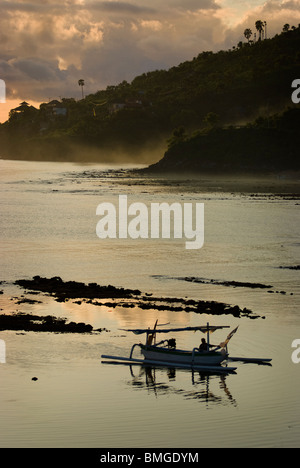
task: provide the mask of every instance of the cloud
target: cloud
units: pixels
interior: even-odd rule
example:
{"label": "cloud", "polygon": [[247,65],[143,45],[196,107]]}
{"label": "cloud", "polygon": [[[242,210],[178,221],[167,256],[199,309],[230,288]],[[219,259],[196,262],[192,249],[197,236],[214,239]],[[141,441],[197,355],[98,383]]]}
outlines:
{"label": "cloud", "polygon": [[170,0],[166,2],[169,7],[174,8],[179,8],[182,10],[194,11],[205,10],[212,10],[219,9],[220,5],[214,0]]}
{"label": "cloud", "polygon": [[256,20],[267,21],[267,31],[268,37],[272,37],[276,34],[281,32],[284,24],[288,23],[288,24],[297,26],[300,21],[300,0],[290,0],[286,1],[278,0],[268,0],[260,7],[253,8],[242,17],[236,28],[233,28],[230,33],[233,38],[239,28],[242,33],[244,27],[250,27],[254,33],[256,32],[255,25]]}
{"label": "cloud", "polygon": [[14,72],[20,72],[20,74],[24,76],[24,79],[28,79],[33,80],[40,82],[41,81],[45,82],[55,79],[55,73],[54,69],[53,64],[50,63],[41,59],[13,59],[10,64],[13,66]]}
{"label": "cloud", "polygon": [[255,28],[255,21],[259,19],[268,21],[268,28],[270,36],[280,32],[284,23],[296,24],[300,23],[299,0],[267,0],[250,0],[246,2],[238,0],[151,0],[113,1],[79,0],[8,1],[4,0],[0,4],[0,77],[6,81],[8,97],[24,100],[45,101],[49,98],[68,97],[80,98],[81,94],[77,83],[79,78],[85,79],[85,92],[90,93],[125,80],[129,81],[139,74],[156,69],[168,68],[185,60],[190,60],[204,50],[217,50],[230,48],[243,39],[243,32],[246,27]]}
{"label": "cloud", "polygon": [[140,6],[131,3],[116,1],[101,1],[99,2],[91,2],[87,4],[83,4],[81,7],[82,9],[97,10],[104,11],[122,13],[135,14],[152,14],[156,13],[156,10],[150,7]]}
{"label": "cloud", "polygon": [[34,2],[11,2],[7,0],[3,0],[0,5],[0,11],[9,13],[16,12],[24,12],[34,14],[36,13],[41,14],[59,13],[63,15],[69,12],[73,14],[84,10],[128,14],[153,14],[157,12],[156,10],[149,6],[141,6],[134,3],[119,1],[85,1],[67,0],[60,2],[50,0],[42,2],[38,1]]}
{"label": "cloud", "polygon": [[299,0],[289,0],[285,1],[273,0],[269,0],[264,4],[263,9],[263,10],[268,11],[282,11],[289,10],[287,11],[293,10],[297,10],[298,12],[300,5]]}
{"label": "cloud", "polygon": [[[217,10],[216,0],[166,0],[164,4],[157,0],[149,2],[93,1],[85,1],[66,0],[59,4],[53,0],[41,2],[11,2],[3,1],[1,5],[0,28],[1,34],[6,43],[7,61],[3,54],[0,66],[0,76],[8,82],[8,93],[14,95],[19,91],[20,99],[45,99],[51,90],[59,96],[77,94],[77,83],[79,75],[85,79],[87,92],[93,92],[110,84],[116,84],[124,79],[131,80],[138,74],[159,68],[166,68],[199,53],[207,44],[211,35],[208,24],[213,28],[220,26],[220,21],[203,16],[203,11]],[[32,96],[23,96],[29,91]]]}

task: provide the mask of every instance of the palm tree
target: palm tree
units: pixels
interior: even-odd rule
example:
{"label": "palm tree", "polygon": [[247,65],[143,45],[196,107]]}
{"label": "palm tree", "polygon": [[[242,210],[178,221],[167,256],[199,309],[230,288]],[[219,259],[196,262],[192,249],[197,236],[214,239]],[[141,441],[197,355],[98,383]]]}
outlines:
{"label": "palm tree", "polygon": [[249,41],[252,35],[252,30],[248,28],[246,30],[245,28],[244,35],[245,37],[248,41],[249,44]]}
{"label": "palm tree", "polygon": [[267,39],[267,23],[268,22],[264,21],[265,33],[265,39]]}
{"label": "palm tree", "polygon": [[262,32],[264,28],[264,24],[263,21],[259,20],[255,23],[256,28],[259,33],[259,41],[261,40]]}
{"label": "palm tree", "polygon": [[78,85],[81,86],[82,92],[82,100],[84,98],[83,89],[84,84],[85,84],[83,79],[79,79],[78,81]]}

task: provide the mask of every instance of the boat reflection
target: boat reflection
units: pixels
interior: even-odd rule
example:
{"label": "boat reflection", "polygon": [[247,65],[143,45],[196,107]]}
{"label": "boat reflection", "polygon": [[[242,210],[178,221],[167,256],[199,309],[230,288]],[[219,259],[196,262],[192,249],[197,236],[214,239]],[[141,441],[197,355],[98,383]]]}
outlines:
{"label": "boat reflection", "polygon": [[[237,402],[229,390],[227,379],[232,378],[232,375],[228,375],[224,373],[220,374],[214,374],[205,372],[168,368],[140,367],[138,373],[136,373],[136,367],[129,366],[132,379],[127,383],[135,389],[147,390],[149,393],[154,394],[157,398],[164,395],[174,394],[179,395],[185,399],[193,399],[206,404],[207,406],[212,404],[237,406]],[[176,385],[180,382],[180,386]]]}

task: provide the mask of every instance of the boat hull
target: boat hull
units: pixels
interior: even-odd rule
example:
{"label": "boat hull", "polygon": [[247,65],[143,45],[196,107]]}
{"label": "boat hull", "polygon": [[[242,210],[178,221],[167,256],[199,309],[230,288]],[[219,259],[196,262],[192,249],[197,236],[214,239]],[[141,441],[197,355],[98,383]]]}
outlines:
{"label": "boat hull", "polygon": [[181,350],[150,346],[141,345],[141,352],[145,359],[146,360],[152,360],[171,363],[181,363],[189,365],[199,365],[203,366],[208,365],[219,365],[226,359],[228,355],[226,353],[214,351],[204,352],[194,352]]}

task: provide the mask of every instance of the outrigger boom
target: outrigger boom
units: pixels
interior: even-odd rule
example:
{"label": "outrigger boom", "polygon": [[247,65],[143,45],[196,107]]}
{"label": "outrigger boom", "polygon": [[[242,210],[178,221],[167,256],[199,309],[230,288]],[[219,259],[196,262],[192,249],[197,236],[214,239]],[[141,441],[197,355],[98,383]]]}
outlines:
{"label": "outrigger boom", "polygon": [[156,361],[145,359],[139,359],[120,357],[116,356],[102,355],[101,358],[110,360],[108,361],[102,361],[103,363],[118,364],[122,363],[132,365],[152,366],[159,367],[169,367],[195,370],[196,371],[201,371],[217,373],[234,373],[237,368],[235,367],[214,366],[204,365],[201,366],[193,364],[195,365],[182,364],[174,362],[169,362]]}

